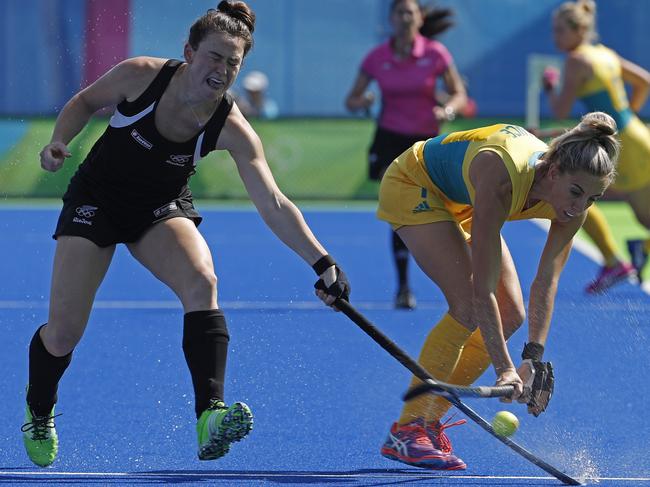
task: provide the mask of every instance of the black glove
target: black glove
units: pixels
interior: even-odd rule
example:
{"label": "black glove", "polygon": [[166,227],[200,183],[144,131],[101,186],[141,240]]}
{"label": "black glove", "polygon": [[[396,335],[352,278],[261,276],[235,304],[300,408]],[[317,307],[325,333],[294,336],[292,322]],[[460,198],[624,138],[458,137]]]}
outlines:
{"label": "black glove", "polygon": [[319,279],[314,286],[315,288],[323,291],[332,296],[348,301],[351,290],[351,287],[346,275],[336,263],[330,255],[326,255],[313,264],[312,267],[318,276],[322,275],[330,266],[335,266],[336,275],[336,279],[329,287],[325,285],[323,279]]}
{"label": "black glove", "polygon": [[527,364],[531,371],[531,374],[524,384],[524,390],[523,399],[527,402],[528,408],[528,412],[537,417],[544,411],[545,411],[552,396],[554,388],[554,374],[551,362],[542,362],[542,357],[544,349],[542,345],[535,343],[526,344],[522,353],[523,360],[522,364]]}

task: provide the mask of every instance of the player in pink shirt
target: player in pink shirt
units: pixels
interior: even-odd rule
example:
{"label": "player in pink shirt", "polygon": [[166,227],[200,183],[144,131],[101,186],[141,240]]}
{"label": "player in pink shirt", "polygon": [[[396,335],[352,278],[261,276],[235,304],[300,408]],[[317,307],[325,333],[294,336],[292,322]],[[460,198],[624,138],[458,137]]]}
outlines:
{"label": "player in pink shirt", "polygon": [[[393,33],[390,39],[375,48],[365,57],[353,86],[346,99],[346,106],[350,111],[368,110],[374,101],[374,94],[366,90],[373,80],[377,82],[381,95],[381,110],[374,138],[369,151],[369,178],[375,180],[380,180],[389,164],[398,156],[416,142],[437,136],[442,122],[453,120],[456,114],[465,107],[467,97],[463,83],[450,54],[444,45],[432,38],[452,25],[449,19],[452,13],[447,9],[424,11],[416,0],[392,0],[390,10],[390,17]],[[392,245],[399,283],[395,304],[397,308],[413,309],[417,303],[408,285],[408,268],[409,252],[399,236],[392,232]],[[440,77],[443,81],[446,89],[450,96],[443,107],[436,103],[436,83]]]}

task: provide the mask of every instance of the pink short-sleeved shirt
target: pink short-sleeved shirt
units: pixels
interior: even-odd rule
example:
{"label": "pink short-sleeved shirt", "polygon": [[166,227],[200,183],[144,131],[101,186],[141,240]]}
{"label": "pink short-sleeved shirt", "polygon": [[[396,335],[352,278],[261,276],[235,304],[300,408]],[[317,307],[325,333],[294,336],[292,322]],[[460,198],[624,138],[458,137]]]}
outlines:
{"label": "pink short-sleeved shirt", "polygon": [[390,40],[372,50],[362,62],[361,70],[378,83],[382,98],[382,109],[378,123],[380,127],[395,132],[408,135],[437,134],[440,127],[432,112],[435,105],[435,91],[437,78],[443,74],[453,62],[450,53],[441,43],[418,35],[415,40],[411,54],[407,59],[399,59],[395,57],[390,44]]}

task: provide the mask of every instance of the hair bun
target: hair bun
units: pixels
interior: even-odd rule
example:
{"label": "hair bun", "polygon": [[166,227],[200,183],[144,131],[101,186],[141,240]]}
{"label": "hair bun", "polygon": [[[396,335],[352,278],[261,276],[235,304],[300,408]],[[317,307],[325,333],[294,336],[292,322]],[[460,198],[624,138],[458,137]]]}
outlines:
{"label": "hair bun", "polygon": [[222,0],[217,7],[218,11],[243,23],[249,30],[251,34],[254,32],[255,22],[255,15],[248,5],[242,1],[231,2],[227,0]]}
{"label": "hair bun", "polygon": [[617,126],[615,120],[609,115],[603,112],[591,112],[586,114],[582,117],[580,125],[584,127],[592,130],[598,133],[598,136],[609,136],[617,134]]}
{"label": "hair bun", "polygon": [[232,6],[229,1],[225,0],[222,0],[218,5],[216,10],[227,14],[230,14],[232,10]]}

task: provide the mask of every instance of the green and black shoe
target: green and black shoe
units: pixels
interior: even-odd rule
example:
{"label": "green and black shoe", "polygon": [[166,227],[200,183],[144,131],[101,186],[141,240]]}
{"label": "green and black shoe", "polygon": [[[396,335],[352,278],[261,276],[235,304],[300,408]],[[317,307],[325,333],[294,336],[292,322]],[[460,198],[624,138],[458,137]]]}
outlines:
{"label": "green and black shoe", "polygon": [[37,465],[43,467],[47,467],[53,463],[58,453],[58,438],[55,427],[54,418],[59,415],[54,416],[54,406],[48,416],[35,416],[28,405],[26,404],[25,423],[21,428],[23,435],[23,441],[28,455],[32,462]]}
{"label": "green and black shoe", "polygon": [[241,440],[252,430],[253,422],[253,416],[251,411],[245,403],[237,402],[227,407],[223,401],[213,400],[208,409],[203,412],[197,422],[198,447],[198,459],[203,460],[211,460],[219,458],[228,453],[231,443]]}

